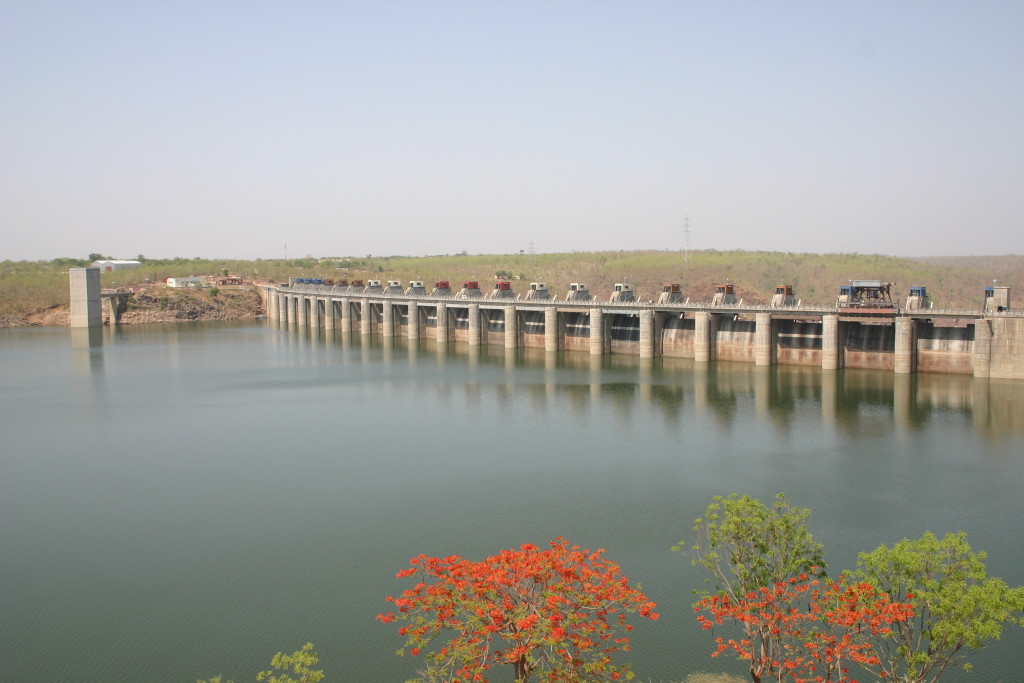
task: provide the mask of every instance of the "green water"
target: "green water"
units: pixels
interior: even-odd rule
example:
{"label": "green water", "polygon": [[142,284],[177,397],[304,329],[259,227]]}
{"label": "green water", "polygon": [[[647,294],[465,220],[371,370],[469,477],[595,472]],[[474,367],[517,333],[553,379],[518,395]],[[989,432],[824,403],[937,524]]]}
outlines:
{"label": "green water", "polygon": [[[989,573],[1023,584],[1024,383],[853,371],[825,374],[813,369],[660,361],[455,346],[318,335],[263,324],[189,325],[71,333],[68,329],[0,329],[0,681],[11,682],[82,681],[190,681],[223,673],[239,682],[252,679],[273,653],[314,641],[330,681],[398,682],[414,675],[416,660],[393,656],[401,642],[393,627],[373,620],[403,583],[393,577],[417,553],[480,557],[527,542],[542,544],[558,536],[606,553],[660,605],[661,621],[637,625],[629,659],[643,680],[679,680],[692,671],[742,670],[732,662],[710,659],[711,641],[697,626],[688,605],[704,577],[669,547],[683,538],[713,495],[737,491],[768,499],[780,490],[813,511],[812,526],[834,568],[853,565],[857,552],[924,532],[967,531],[973,547],[989,551]],[[973,675],[949,674],[943,681],[1016,681],[1024,664],[1024,636],[1011,630],[976,658]]]}

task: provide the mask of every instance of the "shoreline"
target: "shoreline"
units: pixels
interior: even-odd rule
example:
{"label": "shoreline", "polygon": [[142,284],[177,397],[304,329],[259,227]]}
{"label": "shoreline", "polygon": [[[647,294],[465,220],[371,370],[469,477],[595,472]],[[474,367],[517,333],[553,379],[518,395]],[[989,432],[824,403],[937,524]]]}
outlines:
{"label": "shoreline", "polygon": [[[254,287],[236,287],[175,289],[163,287],[150,287],[134,292],[129,300],[128,309],[120,315],[117,325],[168,323],[175,322],[249,320],[265,314],[262,299]],[[0,317],[0,328],[31,327],[35,326],[52,327],[70,327],[70,304],[57,304],[22,314],[6,314]],[[103,326],[111,325],[109,313],[104,309]]]}

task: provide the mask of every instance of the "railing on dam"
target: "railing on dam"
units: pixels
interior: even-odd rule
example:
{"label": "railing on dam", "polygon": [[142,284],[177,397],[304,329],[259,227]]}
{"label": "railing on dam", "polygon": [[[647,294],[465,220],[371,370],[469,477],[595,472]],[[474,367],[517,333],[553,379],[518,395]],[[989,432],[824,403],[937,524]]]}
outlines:
{"label": "railing on dam", "polygon": [[626,313],[638,310],[727,313],[746,315],[765,313],[782,316],[806,315],[812,317],[827,315],[873,318],[909,317],[919,319],[939,318],[974,319],[983,317],[1006,318],[1024,317],[1024,310],[989,312],[978,309],[907,309],[895,303],[889,308],[881,309],[866,307],[858,309],[834,304],[829,305],[771,306],[766,304],[744,305],[742,300],[735,304],[713,304],[705,302],[669,302],[659,303],[652,300],[614,301],[563,299],[553,296],[543,299],[527,299],[522,296],[491,298],[485,296],[469,297],[455,293],[444,295],[428,293],[398,293],[383,291],[366,292],[361,288],[342,286],[298,284],[290,286],[280,285],[273,288],[280,293],[304,294],[328,297],[355,297],[373,300],[416,301],[421,304],[444,303],[455,306],[477,304],[487,309],[511,305],[524,309],[528,307],[539,310],[550,307],[565,308],[598,308]]}

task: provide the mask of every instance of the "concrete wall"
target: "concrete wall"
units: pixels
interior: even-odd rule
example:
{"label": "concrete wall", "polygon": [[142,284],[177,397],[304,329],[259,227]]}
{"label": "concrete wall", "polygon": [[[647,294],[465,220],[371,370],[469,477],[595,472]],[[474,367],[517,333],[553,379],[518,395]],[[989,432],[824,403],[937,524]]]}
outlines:
{"label": "concrete wall", "polygon": [[505,339],[504,334],[505,330],[504,311],[500,309],[480,309],[481,321],[481,344],[504,345]]}
{"label": "concrete wall", "polygon": [[821,367],[822,361],[822,323],[780,319],[774,322],[777,327],[776,340],[777,363],[781,365],[792,365]]}
{"label": "concrete wall", "polygon": [[590,326],[589,314],[585,312],[566,311],[559,314],[559,323],[563,331],[562,346],[565,350],[582,351],[589,351],[589,334]]}
{"label": "concrete wall", "polygon": [[864,369],[895,370],[895,333],[893,324],[865,324],[857,322],[841,322],[839,326],[839,344],[842,367]]}
{"label": "concrete wall", "polygon": [[755,322],[750,320],[743,320],[735,319],[731,316],[719,316],[716,335],[712,342],[715,346],[715,359],[723,361],[754,362],[755,344]]}
{"label": "concrete wall", "polygon": [[1024,379],[1024,319],[1018,318],[993,318],[992,323],[992,336],[990,377],[1006,379]]}
{"label": "concrete wall", "polygon": [[100,277],[100,270],[96,268],[70,268],[69,272],[70,280],[70,327],[97,327],[102,326],[102,315]]}
{"label": "concrete wall", "polygon": [[963,374],[969,375],[973,373],[973,353],[974,347],[973,336],[974,328],[966,326],[958,327],[943,326],[937,327],[926,321],[920,321],[917,328],[917,371],[926,373]]}
{"label": "concrete wall", "polygon": [[544,321],[545,317],[543,311],[522,311],[520,314],[520,333],[521,345],[526,348],[532,348],[545,349]]}
{"label": "concrete wall", "polygon": [[378,334],[382,333],[383,324],[383,305],[379,303],[370,302],[364,312],[364,325],[367,318],[369,322],[369,330],[371,334]]}
{"label": "concrete wall", "polygon": [[453,341],[463,343],[469,343],[470,339],[470,330],[469,309],[464,307],[457,308],[448,308],[450,337]]}
{"label": "concrete wall", "polygon": [[662,347],[663,355],[667,357],[694,358],[694,333],[695,321],[691,318],[686,318],[678,314],[669,314],[664,317],[662,332]]}
{"label": "concrete wall", "polygon": [[[418,306],[422,317],[423,329],[435,330],[437,326],[437,306],[423,305]],[[427,337],[433,338],[432,334]]]}
{"label": "concrete wall", "polygon": [[407,304],[395,304],[393,313],[394,317],[393,323],[394,327],[394,333],[396,337],[408,338],[409,328],[410,322],[408,318],[409,308]]}
{"label": "concrete wall", "polygon": [[640,355],[640,321],[639,316],[626,314],[604,314],[604,320],[608,333],[608,350],[613,354]]}

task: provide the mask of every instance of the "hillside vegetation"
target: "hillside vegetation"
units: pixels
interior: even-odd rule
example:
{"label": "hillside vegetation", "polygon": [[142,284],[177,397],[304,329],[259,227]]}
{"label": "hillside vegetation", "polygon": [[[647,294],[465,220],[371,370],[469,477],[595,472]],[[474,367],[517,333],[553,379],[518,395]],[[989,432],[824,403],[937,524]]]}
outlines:
{"label": "hillside vegetation", "polygon": [[[513,289],[523,292],[531,282],[545,282],[554,293],[563,297],[571,282],[585,283],[596,298],[607,299],[616,282],[630,283],[640,299],[655,299],[663,282],[681,283],[684,294],[694,302],[710,300],[715,283],[733,283],[739,296],[749,303],[766,302],[778,284],[791,284],[802,303],[825,305],[834,302],[838,287],[852,279],[877,279],[895,283],[894,294],[904,299],[910,286],[926,285],[936,307],[979,309],[985,288],[994,282],[1011,287],[1011,296],[1024,296],[1024,256],[909,258],[862,254],[811,254],[708,250],[691,252],[686,264],[679,251],[632,251],[549,254],[475,255],[461,254],[424,257],[343,257],[258,260],[148,259],[138,269],[101,274],[103,288],[125,287],[175,276],[232,274],[248,280],[283,282],[290,276],[395,280],[450,280],[454,287],[466,280],[478,280],[482,289],[490,289],[496,277],[513,279]],[[60,258],[49,261],[0,262],[0,322],[9,325],[26,324],[28,315],[69,304],[67,268],[87,264],[84,259]]]}

